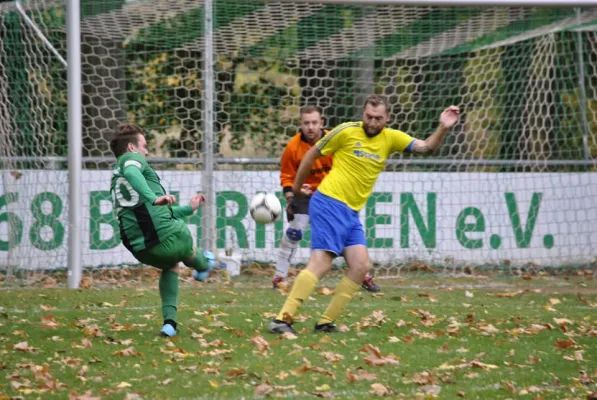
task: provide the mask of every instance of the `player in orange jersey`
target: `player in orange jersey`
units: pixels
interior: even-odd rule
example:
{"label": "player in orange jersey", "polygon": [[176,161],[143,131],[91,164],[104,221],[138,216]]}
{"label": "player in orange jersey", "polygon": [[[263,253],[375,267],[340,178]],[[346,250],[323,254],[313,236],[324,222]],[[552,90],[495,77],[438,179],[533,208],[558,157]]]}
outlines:
{"label": "player in orange jersey", "polygon": [[[287,278],[290,264],[309,222],[308,210],[309,206],[309,197],[300,196],[296,199],[292,190],[292,186],[299,166],[305,153],[312,148],[315,143],[327,133],[323,128],[323,122],[321,110],[317,106],[307,105],[300,109],[300,131],[288,143],[281,158],[281,167],[280,180],[287,203],[287,218],[289,225],[281,241],[276,267],[276,272],[272,282],[275,289]],[[314,163],[310,173],[305,182],[311,186],[313,192],[332,168],[332,155],[318,158]],[[362,284],[363,288],[371,292],[380,292],[379,286],[373,282],[372,278],[368,273]]]}

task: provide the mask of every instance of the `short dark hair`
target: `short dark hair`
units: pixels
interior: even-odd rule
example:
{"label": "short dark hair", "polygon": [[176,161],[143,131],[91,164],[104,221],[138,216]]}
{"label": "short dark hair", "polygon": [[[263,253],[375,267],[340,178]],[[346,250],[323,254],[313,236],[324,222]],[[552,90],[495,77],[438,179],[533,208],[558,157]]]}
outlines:
{"label": "short dark hair", "polygon": [[112,151],[116,158],[127,152],[127,148],[129,144],[137,144],[139,139],[139,135],[144,135],[145,131],[137,125],[133,124],[120,124],[116,129],[113,137],[110,142],[110,147]]}
{"label": "short dark hair", "polygon": [[364,109],[369,104],[373,106],[374,107],[376,107],[380,105],[384,105],[387,111],[389,112],[389,105],[386,99],[383,97],[379,95],[374,94],[368,96],[363,106]]}
{"label": "short dark hair", "polygon": [[306,105],[300,108],[300,115],[309,114],[315,112],[319,113],[320,116],[322,116],[322,110],[319,106],[309,104],[311,105]]}

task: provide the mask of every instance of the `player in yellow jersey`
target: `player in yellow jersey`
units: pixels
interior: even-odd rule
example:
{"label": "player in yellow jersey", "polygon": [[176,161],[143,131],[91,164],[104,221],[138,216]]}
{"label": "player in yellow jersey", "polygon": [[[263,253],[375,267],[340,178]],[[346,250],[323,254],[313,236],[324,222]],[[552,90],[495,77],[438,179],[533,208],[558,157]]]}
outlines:
{"label": "player in yellow jersey", "polygon": [[348,266],[347,273],[339,283],[328,307],[314,326],[316,332],[337,332],[334,322],[359,288],[369,268],[369,260],[364,231],[359,218],[359,212],[371,194],[375,183],[385,164],[385,160],[394,152],[430,153],[438,148],[451,127],[455,125],[459,117],[459,107],[449,106],[441,113],[437,130],[425,140],[416,139],[403,132],[385,127],[389,120],[389,107],[385,99],[375,94],[366,99],[361,122],[349,122],[339,125],[317,142],[315,146],[306,153],[299,167],[292,189],[296,195],[312,195],[310,185],[304,183],[316,159],[330,154],[334,154],[334,165],[311,198],[309,208],[311,223],[311,255],[307,266],[296,278],[290,293],[276,318],[268,324],[268,331],[275,333],[296,333],[292,327],[293,319],[299,308],[309,297],[322,277],[331,269],[333,258],[343,254]]}

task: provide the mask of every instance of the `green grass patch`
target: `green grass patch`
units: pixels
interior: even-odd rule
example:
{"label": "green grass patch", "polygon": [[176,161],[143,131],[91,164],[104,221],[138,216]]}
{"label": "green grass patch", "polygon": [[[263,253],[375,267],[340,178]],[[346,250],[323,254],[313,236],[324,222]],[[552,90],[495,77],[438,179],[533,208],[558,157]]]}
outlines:
{"label": "green grass patch", "polygon": [[[69,290],[0,290],[0,399],[15,397],[54,399],[82,396],[105,398],[235,398],[274,397],[311,398],[315,397],[362,398],[385,394],[394,398],[543,398],[547,399],[584,398],[597,390],[597,292],[593,281],[536,280],[478,280],[432,279],[380,280],[385,294],[377,296],[362,292],[355,297],[339,322],[349,331],[331,335],[313,334],[313,325],[332,297],[317,293],[301,308],[295,328],[300,332],[296,338],[278,337],[265,331],[265,326],[286,299],[280,292],[266,288],[266,281],[182,285],[178,318],[181,335],[171,340],[157,336],[162,321],[156,287],[136,288]],[[323,282],[333,289],[337,280],[330,279]]]}

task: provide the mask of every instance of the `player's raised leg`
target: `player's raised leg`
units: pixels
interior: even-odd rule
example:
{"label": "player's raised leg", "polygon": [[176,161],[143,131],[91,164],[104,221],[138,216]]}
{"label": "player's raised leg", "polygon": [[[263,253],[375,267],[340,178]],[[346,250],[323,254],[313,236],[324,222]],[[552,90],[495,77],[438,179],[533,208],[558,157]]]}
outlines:
{"label": "player's raised leg", "polygon": [[201,281],[205,281],[209,275],[209,274],[214,268],[216,264],[216,260],[214,254],[207,250],[202,252],[197,250],[196,248],[193,248],[193,255],[183,261],[186,266],[193,269],[192,275],[195,280]]}

